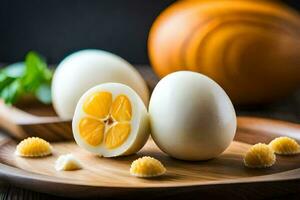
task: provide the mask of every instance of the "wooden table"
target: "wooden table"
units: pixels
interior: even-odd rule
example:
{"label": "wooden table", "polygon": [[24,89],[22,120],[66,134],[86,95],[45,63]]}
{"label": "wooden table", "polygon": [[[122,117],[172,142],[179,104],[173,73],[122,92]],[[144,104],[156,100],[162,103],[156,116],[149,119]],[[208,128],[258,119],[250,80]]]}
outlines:
{"label": "wooden table", "polygon": [[[297,123],[300,123],[300,91],[299,91],[287,98],[273,104],[256,107],[248,107],[246,108],[236,107],[238,115],[243,115],[258,116],[285,120]],[[10,200],[15,199],[30,199],[34,200],[43,199],[52,199],[50,200],[60,199],[59,197],[27,190],[21,188],[17,188],[11,185],[7,185],[7,184],[0,181],[0,199]],[[142,66],[138,68],[143,75],[146,79],[150,87],[153,87],[156,83],[158,79],[157,78],[149,67]],[[294,200],[299,199],[300,185],[299,186],[299,190],[292,194],[285,196],[274,197],[271,199],[276,199],[281,200],[285,199]],[[7,137],[4,132],[0,132],[0,140]],[[194,199],[191,197],[180,197],[185,200]],[[257,195],[257,199],[262,199],[258,193]],[[249,199],[246,197],[242,197],[242,199]],[[225,198],[223,199],[230,199],[231,197]],[[166,199],[172,199],[171,198],[163,198]]]}

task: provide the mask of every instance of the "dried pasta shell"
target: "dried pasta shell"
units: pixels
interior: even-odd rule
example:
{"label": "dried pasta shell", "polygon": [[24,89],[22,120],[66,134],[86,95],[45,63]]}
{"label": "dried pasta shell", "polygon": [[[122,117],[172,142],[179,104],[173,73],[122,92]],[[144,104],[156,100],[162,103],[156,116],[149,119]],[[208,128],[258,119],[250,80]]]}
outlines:
{"label": "dried pasta shell", "polygon": [[162,175],[166,172],[166,169],[161,162],[156,159],[153,158],[148,156],[144,156],[144,157],[138,159],[132,162],[130,170],[130,174],[137,177],[147,178],[148,177],[154,177]]}
{"label": "dried pasta shell", "polygon": [[259,143],[254,145],[246,152],[246,154],[244,158],[244,163],[246,167],[255,168],[262,168],[271,167],[276,161],[276,157],[273,150],[267,144]]}
{"label": "dried pasta shell", "polygon": [[287,137],[280,137],[276,138],[269,143],[269,146],[273,149],[276,154],[285,155],[291,155],[300,153],[300,146],[294,139]]}
{"label": "dried pasta shell", "polygon": [[52,148],[50,144],[46,141],[40,138],[36,137],[30,137],[26,139],[25,139],[18,144],[16,148],[15,154],[22,157],[41,157],[46,156],[52,154]]}

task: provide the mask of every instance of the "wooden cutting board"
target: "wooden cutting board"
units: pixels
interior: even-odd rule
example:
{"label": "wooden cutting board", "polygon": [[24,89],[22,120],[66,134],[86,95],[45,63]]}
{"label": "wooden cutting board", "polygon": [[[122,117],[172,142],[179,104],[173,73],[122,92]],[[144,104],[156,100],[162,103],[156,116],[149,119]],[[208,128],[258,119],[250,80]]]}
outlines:
{"label": "wooden cutting board", "polygon": [[[243,155],[252,144],[259,142],[270,142],[274,137],[285,135],[290,136],[300,141],[300,125],[274,120],[244,117],[239,117],[238,122],[239,127],[234,141],[226,151],[218,158],[206,161],[194,162],[181,161],[169,157],[159,150],[151,139],[143,149],[135,155],[117,158],[101,158],[82,149],[72,142],[52,143],[54,150],[53,156],[38,159],[18,158],[14,154],[16,142],[10,139],[3,139],[0,144],[0,177],[12,184],[42,192],[72,197],[88,197],[92,196],[111,197],[129,197],[127,198],[146,196],[150,198],[159,196],[186,195],[207,195],[220,198],[224,195],[253,195],[253,192],[273,195],[288,193],[299,190],[300,172],[300,155],[292,156],[277,156],[277,162],[273,167],[266,169],[249,169],[243,166]],[[133,160],[144,155],[152,156],[160,160],[167,167],[167,173],[162,177],[150,179],[143,179],[130,176],[129,171],[130,165]],[[58,156],[67,153],[72,153],[83,162],[84,168],[78,171],[64,172],[57,172],[54,168],[54,163]]]}

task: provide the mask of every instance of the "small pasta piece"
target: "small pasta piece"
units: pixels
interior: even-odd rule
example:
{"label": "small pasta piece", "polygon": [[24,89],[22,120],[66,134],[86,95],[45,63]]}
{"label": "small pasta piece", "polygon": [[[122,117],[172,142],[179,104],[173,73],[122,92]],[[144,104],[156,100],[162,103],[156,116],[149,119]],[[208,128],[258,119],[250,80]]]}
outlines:
{"label": "small pasta piece", "polygon": [[260,143],[253,145],[246,153],[245,157],[244,158],[244,163],[246,167],[253,168],[264,168],[271,167],[276,161],[276,157],[273,150],[266,144]]}
{"label": "small pasta piece", "polygon": [[297,141],[291,138],[287,137],[280,137],[276,138],[269,143],[269,146],[273,149],[276,154],[283,155],[292,155],[300,153],[300,146],[297,142]]}
{"label": "small pasta piece", "polygon": [[52,148],[50,144],[46,141],[40,138],[36,137],[30,137],[26,139],[25,139],[18,144],[16,148],[15,154],[18,156],[25,157],[40,157],[47,156],[51,154],[52,154]]}
{"label": "small pasta piece", "polygon": [[147,178],[160,176],[164,174],[166,171],[166,169],[160,161],[151,157],[147,156],[142,157],[132,162],[130,170],[130,174],[137,177]]}

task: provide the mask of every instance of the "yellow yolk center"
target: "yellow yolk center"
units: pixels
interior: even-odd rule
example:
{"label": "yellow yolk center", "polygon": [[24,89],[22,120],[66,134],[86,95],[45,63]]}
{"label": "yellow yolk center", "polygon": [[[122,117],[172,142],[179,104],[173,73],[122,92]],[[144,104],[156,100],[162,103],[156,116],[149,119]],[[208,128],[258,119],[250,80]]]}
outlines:
{"label": "yellow yolk center", "polygon": [[83,106],[83,111],[88,115],[82,118],[79,123],[79,130],[81,138],[90,145],[94,146],[98,146],[104,142],[105,147],[111,149],[116,148],[120,146],[125,142],[129,135],[131,130],[131,126],[130,121],[132,117],[132,112],[131,103],[129,99],[124,95],[119,95],[113,100],[112,94],[109,92],[97,92],[88,97]]}

